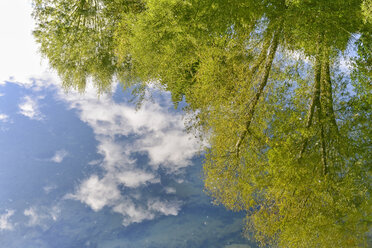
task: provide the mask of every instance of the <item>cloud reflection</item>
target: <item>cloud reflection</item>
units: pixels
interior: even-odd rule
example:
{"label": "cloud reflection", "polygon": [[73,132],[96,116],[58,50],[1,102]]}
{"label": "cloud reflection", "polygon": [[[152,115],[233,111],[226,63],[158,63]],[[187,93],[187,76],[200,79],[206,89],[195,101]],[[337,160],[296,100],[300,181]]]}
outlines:
{"label": "cloud reflection", "polygon": [[15,211],[13,210],[6,210],[6,213],[0,215],[0,231],[5,230],[13,230],[14,226],[13,225],[10,221],[10,217],[14,215]]}
{"label": "cloud reflection", "polygon": [[36,206],[32,206],[24,210],[23,215],[24,213],[24,216],[28,217],[28,221],[26,225],[30,226],[31,227],[39,226],[43,228],[43,229],[47,229],[51,222],[53,222],[57,221],[60,215],[61,209],[57,206],[53,206],[49,208],[45,207]]}
{"label": "cloud reflection", "polygon": [[68,154],[68,152],[64,150],[58,150],[60,151],[56,151],[55,155],[49,160],[52,162],[57,163],[61,163]]}
{"label": "cloud reflection", "polygon": [[18,105],[20,111],[19,113],[31,119],[36,120],[42,120],[44,117],[39,110],[39,109],[37,101],[32,98],[30,97],[32,96],[25,96],[23,99],[22,103]]}
{"label": "cloud reflection", "polygon": [[[104,169],[103,175],[91,175],[80,183],[76,188],[75,192],[65,195],[67,199],[77,200],[87,205],[96,212],[108,206],[114,212],[121,214],[123,218],[123,225],[127,225],[153,219],[160,215],[177,215],[181,208],[182,202],[174,197],[171,199],[164,197],[176,191],[160,184],[160,170],[170,175],[177,175],[182,174],[182,168],[189,166],[192,159],[200,147],[196,139],[184,131],[184,123],[181,114],[170,113],[169,106],[163,106],[158,103],[146,103],[138,110],[125,103],[116,103],[109,94],[98,97],[94,89],[88,88],[84,95],[72,92],[66,95],[61,93],[60,98],[66,101],[71,108],[78,110],[80,119],[91,127],[98,142],[97,151],[103,157],[102,161],[96,161],[91,165],[98,166]],[[157,193],[147,194],[143,192],[153,185],[157,185],[164,188]],[[147,157],[148,163],[138,159],[138,155]]]}
{"label": "cloud reflection", "polygon": [[0,112],[0,122],[7,122],[9,120],[9,116],[5,114],[1,114]]}

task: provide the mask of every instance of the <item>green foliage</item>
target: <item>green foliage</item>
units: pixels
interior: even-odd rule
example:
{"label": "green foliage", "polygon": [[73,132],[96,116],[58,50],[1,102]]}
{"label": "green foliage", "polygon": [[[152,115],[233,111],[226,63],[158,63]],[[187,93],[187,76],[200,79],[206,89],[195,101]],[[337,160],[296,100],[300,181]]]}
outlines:
{"label": "green foliage", "polygon": [[60,1],[46,0],[35,0],[33,15],[37,24],[34,34],[37,42],[40,43],[40,51],[49,61],[51,67],[56,70],[62,79],[64,87],[68,88],[73,87],[83,91],[88,80],[92,79],[99,91],[104,91],[108,89],[114,76],[118,72],[123,73],[126,69],[124,64],[119,64],[116,56],[114,52],[114,39],[113,39],[115,28],[123,12],[128,11],[127,9],[137,9],[136,1],[127,1],[123,0],[109,1],[83,0],[64,0]]}
{"label": "green foliage", "polygon": [[[225,1],[171,0],[119,0],[113,1],[39,0],[35,2],[34,16],[37,22],[35,37],[41,46],[40,50],[62,77],[65,86],[83,90],[89,77],[102,90],[109,88],[113,79],[118,78],[126,86],[137,84],[137,91],[140,96],[148,85],[159,85],[170,91],[174,102],[186,99],[190,116],[188,127],[208,142],[204,166],[205,188],[217,203],[236,211],[246,211],[247,235],[253,231],[255,239],[263,246],[269,245],[283,247],[356,247],[367,246],[366,235],[371,225],[371,133],[370,129],[371,83],[371,40],[370,1],[354,0],[339,1],[287,0],[254,1],[240,0]],[[341,62],[346,59],[352,63],[351,72],[346,71]],[[359,53],[353,58],[347,55],[350,47]]]}
{"label": "green foliage", "polygon": [[364,0],[362,5],[362,9],[364,16],[365,19],[363,20],[366,22],[372,23],[372,1],[370,0]]}

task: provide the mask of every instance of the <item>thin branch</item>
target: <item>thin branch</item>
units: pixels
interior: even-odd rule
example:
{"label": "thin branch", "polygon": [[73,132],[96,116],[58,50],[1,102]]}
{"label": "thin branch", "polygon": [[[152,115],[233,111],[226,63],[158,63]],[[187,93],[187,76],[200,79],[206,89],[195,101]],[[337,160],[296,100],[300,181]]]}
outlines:
{"label": "thin branch", "polygon": [[279,36],[282,28],[282,24],[280,24],[280,28],[274,31],[274,33],[271,45],[269,49],[269,53],[266,59],[266,62],[263,69],[263,74],[259,84],[259,87],[250,104],[248,113],[246,115],[247,119],[245,125],[245,129],[239,138],[235,146],[237,156],[239,156],[240,147],[247,134],[254,115],[255,109],[265,87],[268,81],[269,76],[272,64],[278,47],[279,41]]}
{"label": "thin branch", "polygon": [[324,91],[324,99],[321,101],[324,101],[325,112],[325,116],[327,123],[328,121],[330,122],[332,127],[336,132],[337,135],[338,133],[338,127],[336,121],[333,105],[332,87],[330,74],[329,53],[327,49],[324,49],[323,53],[324,52],[323,56],[324,56],[322,68],[322,91]]}
{"label": "thin branch", "polygon": [[[312,124],[312,120],[314,115],[315,109],[315,108],[320,100],[320,91],[321,71],[321,60],[320,56],[321,50],[320,44],[321,42],[319,37],[318,45],[318,49],[316,57],[315,66],[315,71],[314,86],[312,98],[309,108],[305,125],[306,129],[309,129]],[[306,137],[303,142],[303,144],[300,151],[299,158],[301,159],[306,148],[308,142],[308,138]]]}
{"label": "thin branch", "polygon": [[318,113],[318,119],[320,126],[320,132],[321,154],[321,159],[323,167],[323,175],[327,175],[327,153],[326,146],[324,125],[327,123],[327,118],[326,114],[323,113],[326,112],[329,105],[327,93],[327,91],[324,85],[326,81],[330,81],[329,74],[327,74],[327,68],[325,67],[328,67],[328,73],[329,71],[329,57],[328,52],[326,46],[326,42],[323,42],[322,66],[321,71],[321,86],[320,99],[317,103]]}

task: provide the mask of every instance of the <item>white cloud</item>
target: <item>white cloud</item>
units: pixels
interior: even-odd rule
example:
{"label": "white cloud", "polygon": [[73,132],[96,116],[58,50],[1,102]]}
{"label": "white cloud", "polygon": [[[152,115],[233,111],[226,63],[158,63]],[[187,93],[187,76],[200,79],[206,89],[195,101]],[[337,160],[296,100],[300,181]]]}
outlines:
{"label": "white cloud", "polygon": [[39,225],[41,223],[40,216],[37,214],[35,209],[34,208],[30,208],[25,210],[24,211],[24,215],[29,217],[29,220],[28,225],[32,226]]}
{"label": "white cloud", "polygon": [[[26,88],[36,91],[50,86],[59,84],[59,80],[55,72],[50,70],[46,60],[43,61],[38,50],[39,45],[35,41],[32,32],[34,28],[34,21],[31,15],[32,9],[32,0],[21,0],[3,1],[0,2],[0,52],[1,56],[0,63],[0,86],[5,84],[5,82],[14,83]],[[4,94],[0,92],[0,97]]]}
{"label": "white cloud", "polygon": [[5,114],[0,114],[0,122],[7,122],[9,118],[9,116]]}
{"label": "white cloud", "polygon": [[155,218],[158,214],[167,215],[177,215],[181,208],[182,202],[180,201],[165,201],[158,199],[149,199],[146,205],[135,204],[131,199],[127,198],[120,203],[114,206],[112,211],[119,213],[123,216],[123,225],[127,226],[133,223],[139,223],[145,220],[151,220]]}
{"label": "white cloud", "polygon": [[89,162],[88,161],[88,165],[93,165],[91,166],[96,165],[97,165],[101,163],[102,161],[99,159],[95,160],[93,160]]}
{"label": "white cloud", "polygon": [[148,208],[151,210],[161,213],[165,215],[177,215],[181,207],[181,202],[179,201],[163,201],[159,199],[153,199],[148,202]]}
{"label": "white cloud", "polygon": [[176,189],[172,187],[165,187],[164,189],[167,194],[172,194],[176,193]]}
{"label": "white cloud", "polygon": [[155,218],[155,214],[147,209],[144,208],[140,206],[136,206],[130,199],[128,199],[117,205],[113,208],[113,211],[119,213],[124,216],[123,217],[123,222],[122,222],[124,226],[127,226],[133,223],[137,223],[141,222],[145,220],[150,220]]}
{"label": "white cloud", "polygon": [[9,220],[9,218],[16,212],[13,210],[6,210],[6,213],[1,215],[0,216],[0,231],[5,230],[13,230],[14,226]]}
{"label": "white cloud", "polygon": [[[142,108],[136,111],[134,107],[121,103],[116,103],[108,96],[104,95],[98,99],[94,89],[88,87],[87,92],[83,95],[71,92],[67,95],[60,96],[69,102],[71,107],[79,110],[81,120],[85,122],[91,126],[97,138],[101,143],[98,148],[101,154],[105,156],[105,162],[111,165],[121,161],[131,153],[141,151],[147,153],[154,167],[162,166],[170,170],[176,170],[185,166],[190,165],[190,162],[195,153],[200,150],[200,145],[192,135],[187,134],[184,130],[184,122],[181,114],[175,114],[169,113],[168,109],[156,103],[144,103]],[[117,144],[115,137],[130,135],[136,135],[136,139],[131,147],[127,147],[123,152],[123,144]]]}
{"label": "white cloud", "polygon": [[33,206],[29,208],[24,210],[23,214],[28,217],[29,217],[29,220],[27,224],[29,226],[40,226],[44,228],[47,227],[47,226],[50,221],[57,221],[59,217],[61,211],[59,207],[58,206],[54,206],[50,208],[42,208]]}
{"label": "white cloud", "polygon": [[116,184],[106,179],[109,178],[99,179],[97,175],[94,175],[82,182],[75,194],[70,194],[65,197],[68,199],[73,199],[78,200],[86,204],[91,207],[94,211],[98,211],[107,205],[110,206],[114,204],[120,200],[121,196]]}
{"label": "white cloud", "polygon": [[129,159],[129,154],[128,150],[124,148],[125,145],[121,142],[117,141],[113,138],[107,135],[101,135],[96,138],[99,142],[97,149],[100,154],[104,156],[102,163],[106,170],[111,171],[115,171],[119,168],[121,169],[128,168],[132,168],[135,161]]}
{"label": "white cloud", "polygon": [[[89,85],[84,95],[72,92],[66,95],[61,93],[59,97],[69,103],[70,107],[77,110],[81,120],[91,126],[98,142],[97,149],[98,153],[102,155],[102,159],[89,164],[101,166],[104,170],[104,174],[100,177],[93,175],[79,184],[74,193],[68,194],[66,198],[80,201],[96,211],[100,210],[105,207],[109,207],[115,212],[120,213],[123,217],[123,225],[127,225],[153,219],[160,215],[177,215],[182,205],[180,201],[161,200],[161,198],[151,199],[141,192],[144,188],[160,183],[159,168],[170,174],[179,175],[182,168],[191,165],[191,160],[196,153],[200,149],[200,145],[194,137],[184,132],[184,122],[181,114],[170,113],[168,107],[155,103],[145,103],[137,112],[133,106],[122,103],[117,103],[108,95],[101,95],[99,99],[94,89]],[[135,159],[138,153],[148,156],[149,164],[141,164]],[[165,189],[158,192],[165,195],[175,193],[175,189]],[[125,196],[119,189],[125,188]]]}
{"label": "white cloud", "polygon": [[36,101],[29,96],[25,96],[23,99],[22,103],[18,106],[20,110],[20,114],[21,114],[31,119],[38,120],[42,120],[44,117],[39,110],[38,104],[37,101]]}
{"label": "white cloud", "polygon": [[53,206],[49,212],[49,215],[53,221],[57,221],[60,215],[61,211],[61,209],[57,206]]}
{"label": "white cloud", "polygon": [[63,160],[68,154],[68,152],[64,150],[60,150],[56,152],[55,155],[49,160],[55,163],[61,163]]}
{"label": "white cloud", "polygon": [[190,165],[191,163],[190,159],[192,158],[199,149],[195,144],[191,137],[185,134],[182,129],[175,129],[168,131],[160,131],[152,136],[153,135],[148,135],[143,139],[138,141],[138,149],[141,151],[145,151],[148,153],[151,160],[150,163],[156,167],[160,165],[166,168],[171,171],[177,170],[183,167]]}
{"label": "white cloud", "polygon": [[56,189],[58,187],[55,185],[48,185],[44,187],[43,188],[44,192],[47,194],[48,194],[52,191]]}
{"label": "white cloud", "polygon": [[46,66],[41,64],[41,58],[37,51],[38,49],[31,32],[34,24],[31,14],[31,0],[21,0],[3,1],[0,1],[0,52],[1,56],[0,63],[0,84],[4,82],[5,80],[10,81],[27,82],[34,75],[40,75],[46,68]]}
{"label": "white cloud", "polygon": [[135,188],[145,184],[149,182],[150,183],[156,183],[160,182],[160,179],[155,177],[157,176],[154,174],[138,170],[134,170],[132,171],[128,171],[122,172],[116,175],[116,177],[119,183],[131,188]]}

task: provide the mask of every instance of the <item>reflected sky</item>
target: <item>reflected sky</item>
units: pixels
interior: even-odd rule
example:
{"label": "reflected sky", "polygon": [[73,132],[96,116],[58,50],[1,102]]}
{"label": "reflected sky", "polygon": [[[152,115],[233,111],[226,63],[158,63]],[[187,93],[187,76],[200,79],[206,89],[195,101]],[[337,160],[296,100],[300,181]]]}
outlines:
{"label": "reflected sky", "polygon": [[201,144],[191,135],[184,132],[183,116],[180,110],[173,108],[168,93],[152,90],[154,102],[146,102],[138,112],[130,101],[130,91],[124,92],[117,84],[110,94],[98,96],[94,89],[88,87],[84,95],[74,92],[64,93],[55,74],[47,70],[46,63],[41,63],[31,33],[32,25],[30,0],[0,1],[0,134],[0,246],[10,248],[36,248],[103,247],[107,248],[168,247],[222,247],[226,248],[257,247],[242,237],[244,214],[228,212],[222,207],[214,206],[203,191],[202,172],[202,156],[198,155]]}
{"label": "reflected sky", "polygon": [[88,88],[85,94],[70,92],[66,94],[52,83],[41,80],[30,80],[34,83],[7,82],[0,87],[0,112],[2,117],[0,123],[0,241],[7,247],[241,247],[249,247],[249,241],[242,239],[243,215],[226,211],[223,207],[213,206],[203,191],[201,163],[203,158],[197,155],[201,145],[193,136],[184,132],[182,112],[173,108],[168,93],[153,91],[155,102],[146,102],[137,112],[134,105],[126,101],[129,93],[117,86],[110,94],[98,96],[93,88]]}

